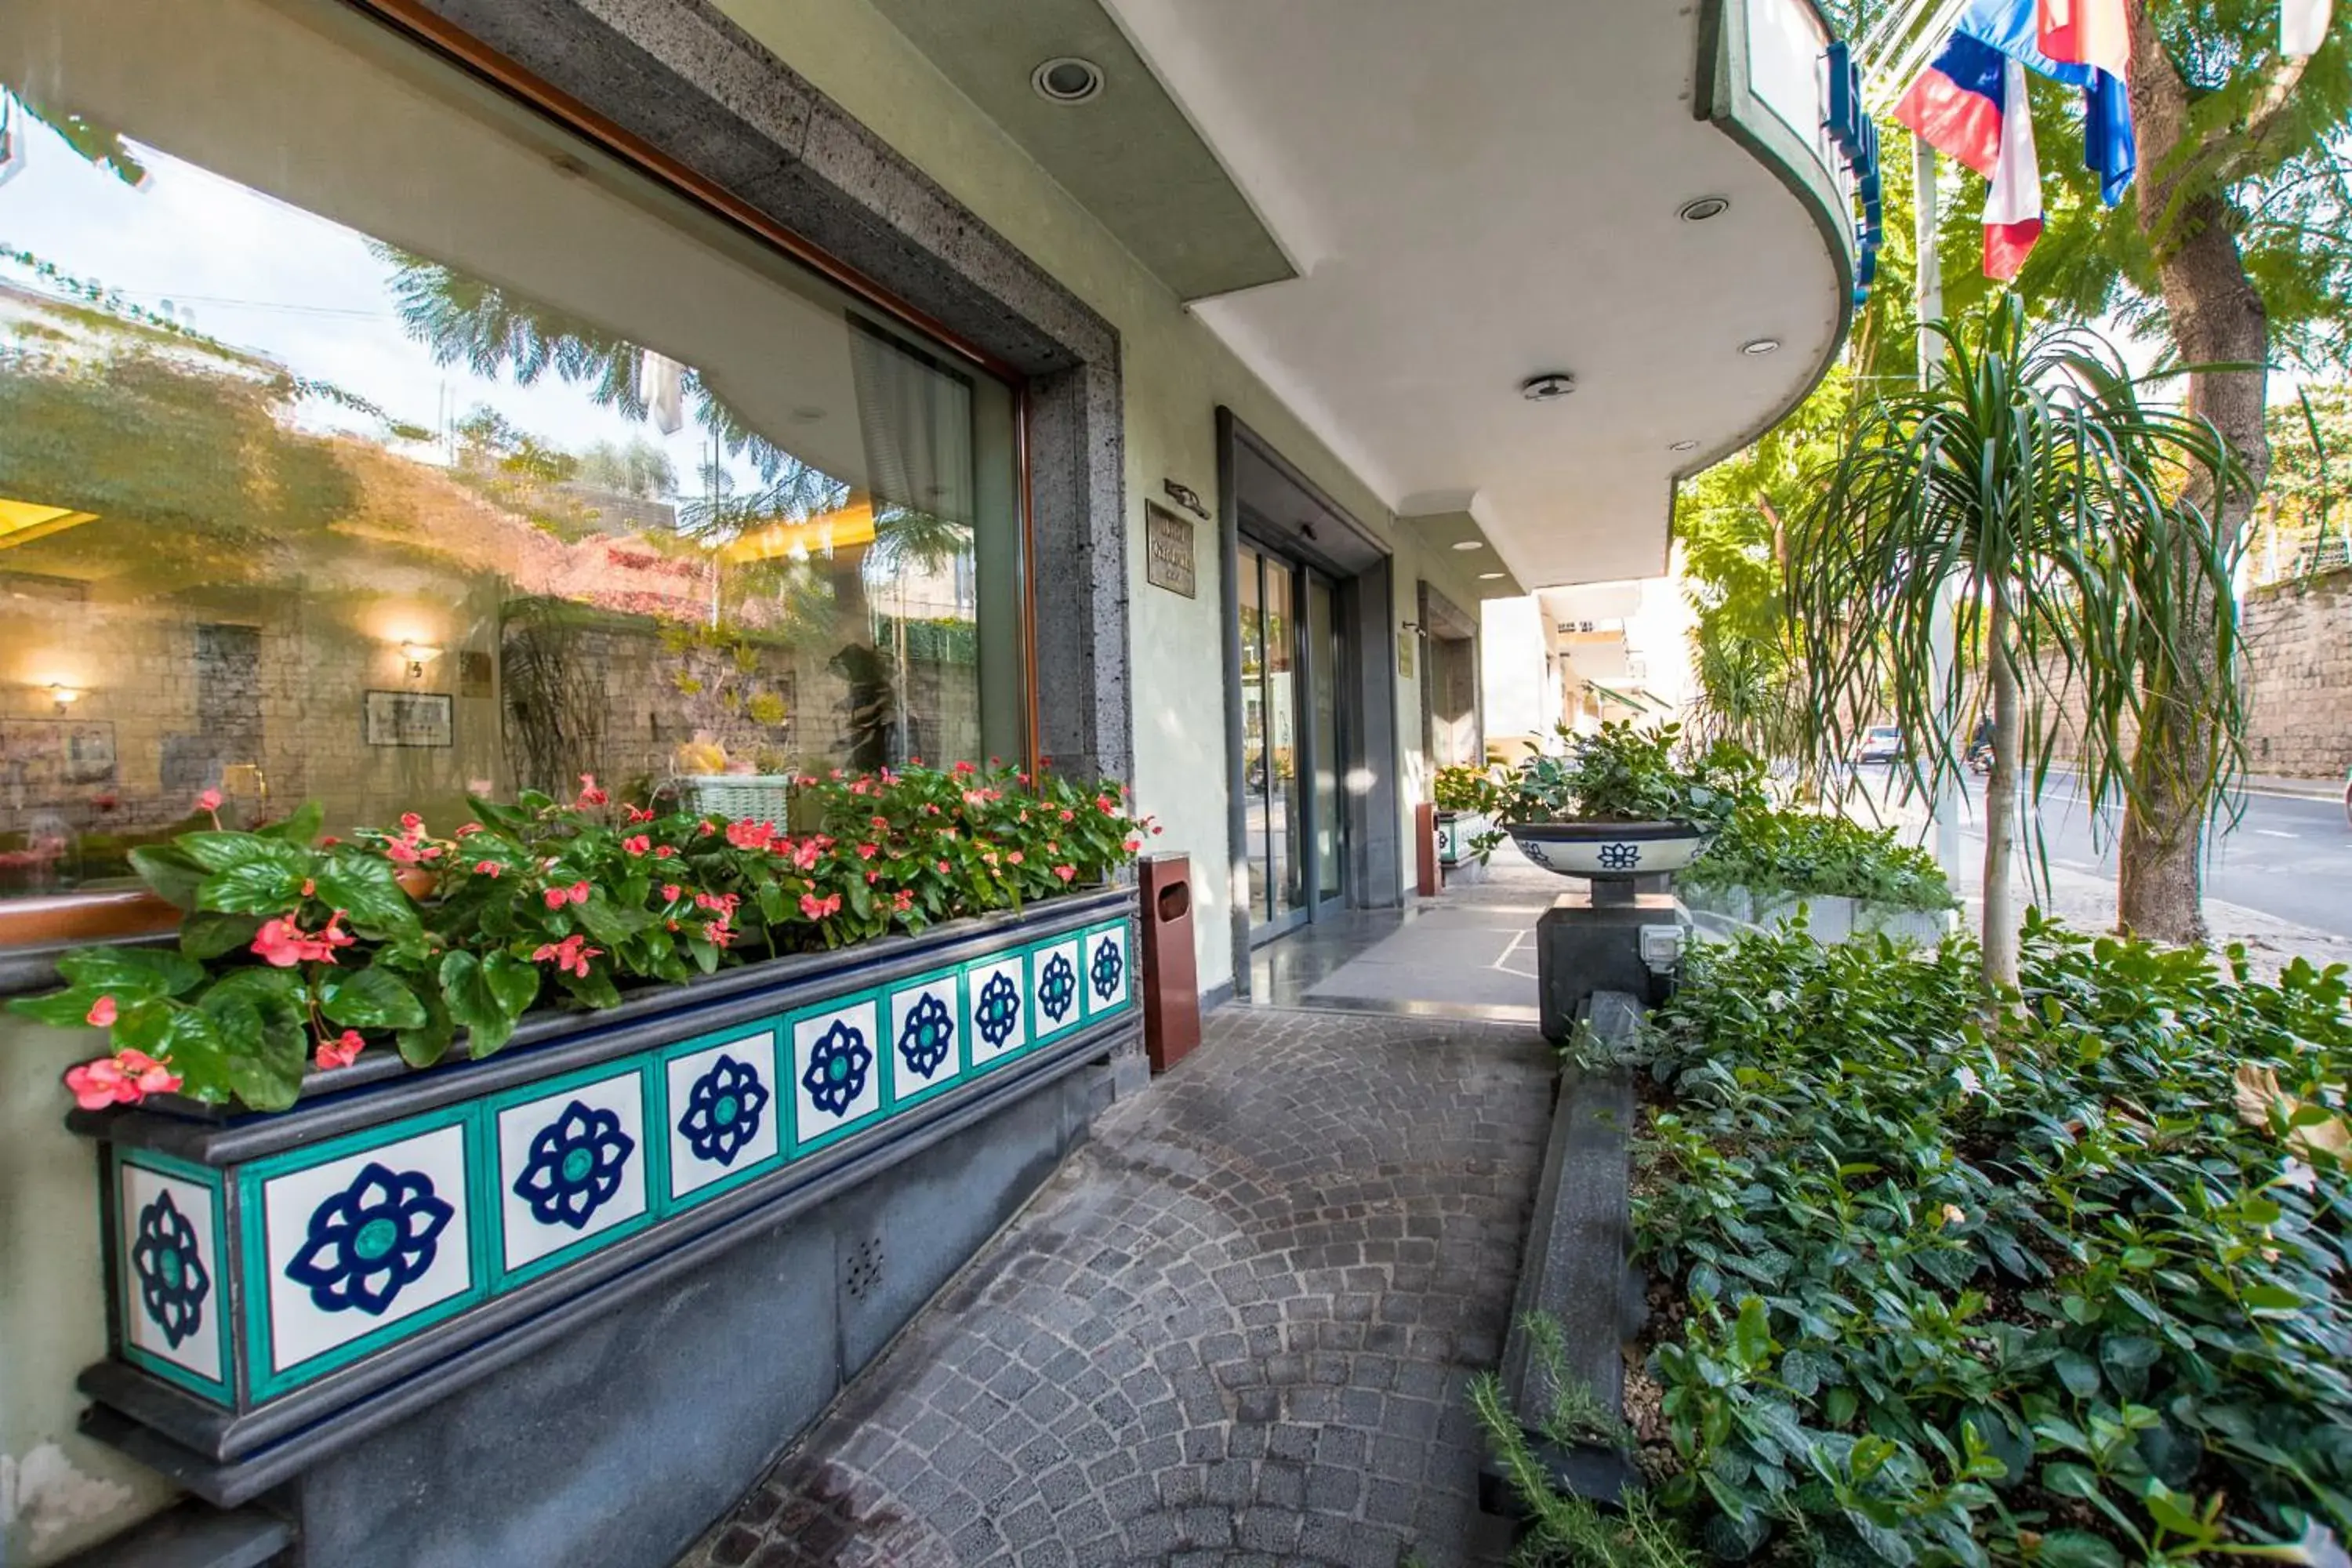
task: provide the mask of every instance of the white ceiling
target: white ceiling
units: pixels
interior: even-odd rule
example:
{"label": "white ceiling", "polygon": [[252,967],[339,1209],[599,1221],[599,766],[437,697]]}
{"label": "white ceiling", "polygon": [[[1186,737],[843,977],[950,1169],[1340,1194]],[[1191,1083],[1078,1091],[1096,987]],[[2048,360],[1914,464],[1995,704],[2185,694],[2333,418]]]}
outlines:
{"label": "white ceiling", "polygon": [[[1198,302],[1198,314],[1399,512],[1470,511],[1528,586],[1654,575],[1664,571],[1673,479],[1723,455],[1799,399],[1832,350],[1843,312],[1830,245],[1798,196],[1725,132],[1692,116],[1698,6],[1686,0],[1102,0],[1297,266],[1299,279]],[[1547,405],[1522,399],[1521,381],[1557,369],[1578,378],[1574,395]],[[1729,196],[1730,212],[1705,225],[1679,222],[1680,206],[1703,194]],[[1742,355],[1741,344],[1771,336],[1785,346],[1763,358]]]}

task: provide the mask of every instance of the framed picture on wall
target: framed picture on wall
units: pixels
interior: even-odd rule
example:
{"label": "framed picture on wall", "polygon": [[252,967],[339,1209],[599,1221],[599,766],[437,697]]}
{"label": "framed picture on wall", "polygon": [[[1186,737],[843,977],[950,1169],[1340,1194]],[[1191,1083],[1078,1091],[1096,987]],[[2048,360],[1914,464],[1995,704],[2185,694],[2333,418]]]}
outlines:
{"label": "framed picture on wall", "polygon": [[364,740],[369,746],[444,748],[454,745],[454,700],[450,694],[371,689],[364,692]]}

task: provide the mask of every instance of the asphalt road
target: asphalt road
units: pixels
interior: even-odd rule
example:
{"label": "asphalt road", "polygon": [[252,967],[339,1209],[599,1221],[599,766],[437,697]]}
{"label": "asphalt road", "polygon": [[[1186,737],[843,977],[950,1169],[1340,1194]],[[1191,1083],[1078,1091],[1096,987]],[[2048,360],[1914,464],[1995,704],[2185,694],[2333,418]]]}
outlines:
{"label": "asphalt road", "polygon": [[[2249,793],[2240,822],[2219,837],[2209,865],[2206,895],[2334,934],[2352,937],[2352,833],[2341,800],[2312,800]],[[2116,865],[2113,827],[2121,816],[2111,808],[2102,813],[2102,831],[2095,837],[2089,803],[2073,775],[2053,774],[2040,805],[2039,819],[2052,865],[2113,879]],[[1962,837],[1977,855],[1981,855],[1980,784]]]}

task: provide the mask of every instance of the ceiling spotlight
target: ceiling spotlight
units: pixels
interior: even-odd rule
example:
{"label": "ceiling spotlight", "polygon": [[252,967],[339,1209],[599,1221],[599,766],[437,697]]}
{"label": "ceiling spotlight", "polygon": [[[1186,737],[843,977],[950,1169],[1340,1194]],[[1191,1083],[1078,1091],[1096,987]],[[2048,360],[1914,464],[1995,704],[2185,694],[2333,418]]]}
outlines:
{"label": "ceiling spotlight", "polygon": [[1479,581],[1490,581],[1502,579],[1506,576],[1505,573],[1497,571],[1478,574]]}
{"label": "ceiling spotlight", "polygon": [[1059,57],[1044,61],[1034,69],[1031,79],[1034,89],[1046,100],[1059,104],[1074,104],[1087,101],[1099,95],[1105,84],[1101,71],[1093,62],[1076,57]]}
{"label": "ceiling spotlight", "polygon": [[1456,542],[1451,546],[1455,552],[1472,552],[1486,548],[1484,541],[1472,539]]}
{"label": "ceiling spotlight", "polygon": [[1566,373],[1546,373],[1532,377],[1522,384],[1520,390],[1522,396],[1530,402],[1547,402],[1565,397],[1576,389],[1573,376]]}
{"label": "ceiling spotlight", "polygon": [[1768,355],[1777,351],[1782,346],[1780,341],[1775,338],[1761,338],[1743,344],[1740,351],[1743,354],[1754,357]]}
{"label": "ceiling spotlight", "polygon": [[1727,198],[1718,195],[1708,195],[1692,200],[1680,208],[1678,215],[1681,220],[1689,223],[1701,223],[1720,216],[1728,210],[1731,204]]}
{"label": "ceiling spotlight", "polygon": [[1685,452],[1696,450],[1700,444],[1696,440],[1686,438],[1671,443],[1669,450],[1676,452]]}

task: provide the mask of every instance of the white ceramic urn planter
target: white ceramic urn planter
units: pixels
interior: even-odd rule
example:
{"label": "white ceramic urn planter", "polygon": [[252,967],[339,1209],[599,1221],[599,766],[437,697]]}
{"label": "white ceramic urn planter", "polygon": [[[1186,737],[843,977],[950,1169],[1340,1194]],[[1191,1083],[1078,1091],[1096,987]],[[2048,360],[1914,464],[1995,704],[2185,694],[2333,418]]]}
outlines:
{"label": "white ceramic urn planter", "polygon": [[1507,825],[1507,831],[1529,863],[1559,874],[1605,881],[1670,873],[1685,868],[1702,853],[1709,835],[1692,822],[1654,822],[1572,821],[1551,823]]}

